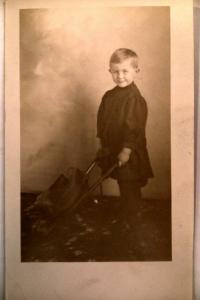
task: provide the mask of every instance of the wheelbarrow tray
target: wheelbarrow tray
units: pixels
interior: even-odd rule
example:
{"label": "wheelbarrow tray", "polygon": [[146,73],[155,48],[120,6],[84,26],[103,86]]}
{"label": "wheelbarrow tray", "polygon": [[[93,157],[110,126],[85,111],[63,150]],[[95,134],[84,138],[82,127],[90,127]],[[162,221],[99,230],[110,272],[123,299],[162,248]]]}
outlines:
{"label": "wheelbarrow tray", "polygon": [[62,173],[51,186],[37,197],[35,204],[35,209],[36,207],[39,209],[45,214],[51,216],[56,215],[64,209],[66,210],[71,208],[75,203],[80,196],[88,189],[88,182],[86,177],[84,173],[78,169],[70,169],[70,175],[67,176]]}
{"label": "wheelbarrow tray", "polygon": [[65,216],[75,210],[80,205],[82,201],[86,199],[91,193],[94,190],[101,184],[104,179],[108,177],[111,172],[117,167],[117,163],[115,164],[96,181],[92,186],[88,187],[88,176],[89,174],[96,164],[95,160],[89,167],[86,172],[83,172],[78,169],[71,169],[69,177],[61,174],[53,184],[47,190],[43,192],[38,196],[34,205],[34,209],[38,209],[42,212],[41,217],[33,225],[34,230],[42,233],[47,234],[56,226],[56,222],[61,216],[65,215]]}

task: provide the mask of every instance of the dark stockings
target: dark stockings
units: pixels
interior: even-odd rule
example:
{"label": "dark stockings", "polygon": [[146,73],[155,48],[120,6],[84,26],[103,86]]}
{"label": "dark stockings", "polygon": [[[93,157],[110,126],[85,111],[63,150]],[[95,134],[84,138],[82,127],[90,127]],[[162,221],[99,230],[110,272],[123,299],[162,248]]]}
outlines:
{"label": "dark stockings", "polygon": [[134,226],[137,222],[141,206],[141,188],[139,184],[135,182],[129,181],[130,182],[125,181],[127,182],[118,182],[121,196],[122,211],[124,220],[130,226]]}

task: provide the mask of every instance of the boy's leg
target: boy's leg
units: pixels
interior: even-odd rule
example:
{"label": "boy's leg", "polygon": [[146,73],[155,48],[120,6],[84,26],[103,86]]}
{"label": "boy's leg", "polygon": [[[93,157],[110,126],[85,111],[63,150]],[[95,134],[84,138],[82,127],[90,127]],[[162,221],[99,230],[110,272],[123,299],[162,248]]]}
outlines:
{"label": "boy's leg", "polygon": [[131,181],[120,181],[119,183],[118,181],[121,196],[123,215],[125,220],[131,227],[135,225],[136,225],[138,217],[141,207],[141,188],[139,183]]}

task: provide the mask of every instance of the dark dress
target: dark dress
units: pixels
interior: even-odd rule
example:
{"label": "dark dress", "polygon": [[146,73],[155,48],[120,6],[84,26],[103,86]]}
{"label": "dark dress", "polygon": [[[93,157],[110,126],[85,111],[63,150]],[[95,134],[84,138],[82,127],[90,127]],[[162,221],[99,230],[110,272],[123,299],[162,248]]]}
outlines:
{"label": "dark dress", "polygon": [[115,170],[111,176],[119,181],[132,181],[139,182],[141,187],[147,183],[149,177],[153,177],[153,175],[146,144],[146,139],[145,130],[147,118],[147,104],[136,85],[133,83],[123,88],[117,86],[105,93],[99,108],[97,118],[97,135],[101,140],[102,146],[108,149],[110,154],[104,161],[102,165],[103,170],[108,168],[117,158],[117,156],[123,147],[131,148],[132,150],[129,161],[122,167]]}

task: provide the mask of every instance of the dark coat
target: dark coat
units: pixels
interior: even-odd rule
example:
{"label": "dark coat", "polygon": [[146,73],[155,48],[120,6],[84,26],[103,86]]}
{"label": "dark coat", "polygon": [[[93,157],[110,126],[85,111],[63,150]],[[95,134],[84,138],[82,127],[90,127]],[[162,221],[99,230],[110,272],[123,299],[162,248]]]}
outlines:
{"label": "dark coat", "polygon": [[146,183],[148,178],[153,177],[153,174],[146,145],[146,139],[145,130],[147,118],[147,105],[145,100],[140,93],[136,85],[133,83],[124,88],[121,88],[117,86],[111,90],[107,91],[104,95],[98,111],[97,120],[97,135],[101,140],[103,147],[108,149],[110,153],[109,157],[106,158],[103,169],[108,168],[117,158],[117,156],[123,147],[131,148],[132,150],[128,163],[122,167],[117,169],[112,175],[112,177],[122,181],[130,181],[128,180],[140,181],[142,186]]}

